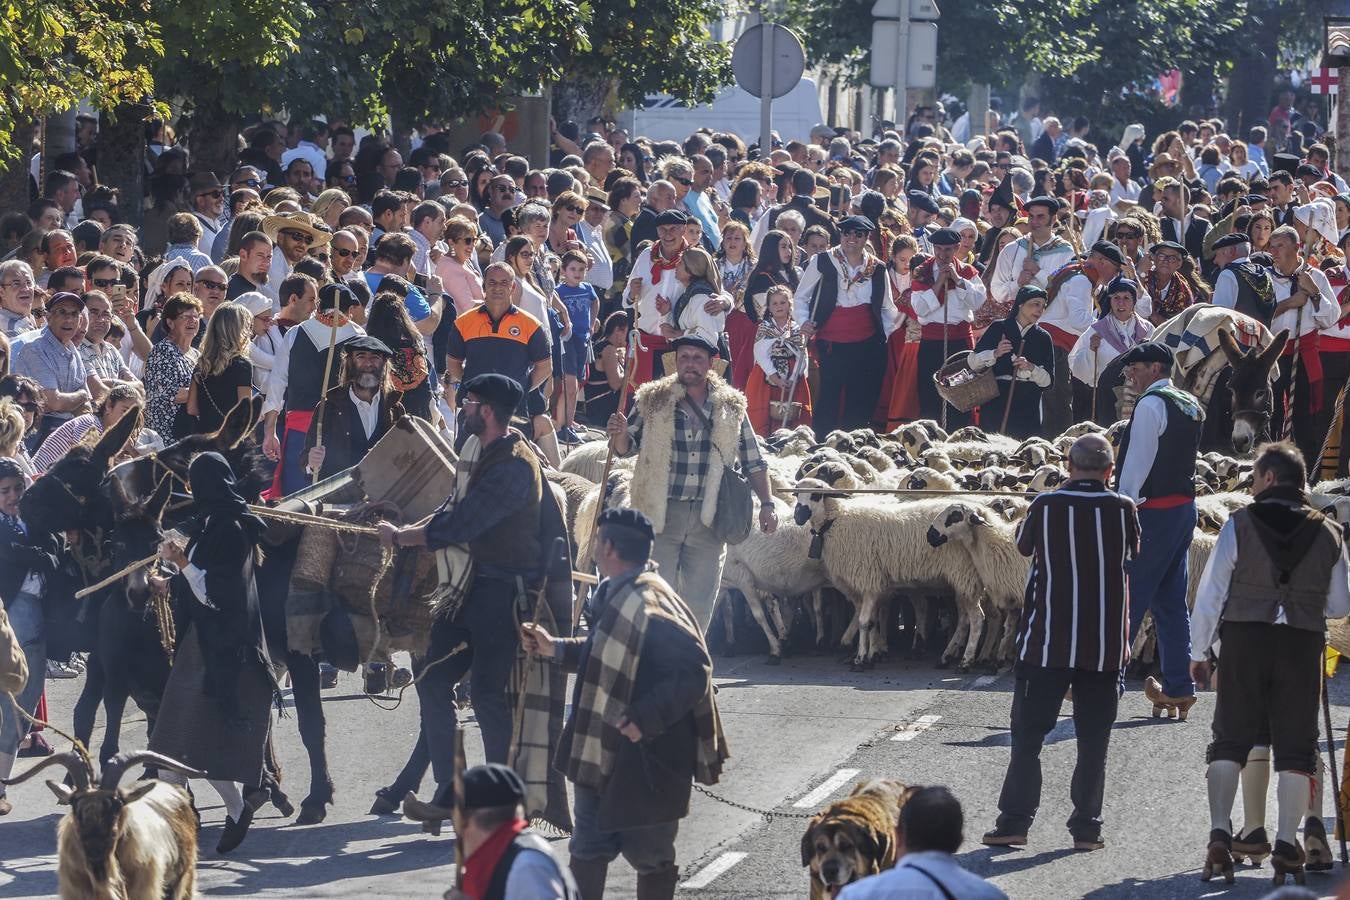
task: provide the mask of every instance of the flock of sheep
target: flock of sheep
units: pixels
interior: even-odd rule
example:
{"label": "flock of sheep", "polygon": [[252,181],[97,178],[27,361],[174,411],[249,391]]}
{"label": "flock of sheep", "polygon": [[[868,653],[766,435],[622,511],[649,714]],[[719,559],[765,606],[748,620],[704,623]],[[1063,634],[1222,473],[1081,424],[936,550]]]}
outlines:
{"label": "flock of sheep", "polygon": [[[734,603],[741,597],[768,641],[770,664],[780,660],[795,620],[808,616],[818,650],[845,647],[857,671],[887,655],[889,636],[907,602],[915,650],[923,649],[936,616],[955,622],[938,664],[1006,670],[1014,660],[1016,629],[1030,562],[1016,549],[1016,531],[1033,495],[1067,481],[1066,459],[1069,446],[1082,434],[1099,431],[1118,449],[1126,422],[1106,428],[1081,422],[1054,439],[1015,440],[967,426],[950,434],[926,419],[880,434],[865,429],[833,432],[820,442],[808,428],[776,432],[765,443],[780,528],[772,535],[753,531],[745,542],[728,548],[722,579],[721,615],[730,627]],[[1196,461],[1198,523],[1190,553],[1188,602],[1193,602],[1197,584],[1220,529],[1232,511],[1250,502],[1251,463],[1208,452]],[[590,534],[605,455],[603,441],[577,447],[549,477],[564,487],[580,560],[588,559]],[[1350,482],[1318,484],[1312,494],[1314,503],[1350,523]],[[606,506],[627,506],[631,462],[616,459],[605,494]],[[1145,663],[1152,655],[1151,631],[1146,627],[1135,644],[1135,658]]]}

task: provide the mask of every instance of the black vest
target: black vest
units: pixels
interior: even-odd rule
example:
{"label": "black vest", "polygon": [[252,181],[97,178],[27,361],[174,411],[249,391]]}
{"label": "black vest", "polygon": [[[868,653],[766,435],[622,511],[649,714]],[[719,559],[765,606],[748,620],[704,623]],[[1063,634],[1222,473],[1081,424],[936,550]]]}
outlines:
{"label": "black vest", "polygon": [[[821,252],[815,258],[821,276],[815,290],[814,309],[811,318],[817,329],[822,328],[834,310],[837,303],[839,290],[839,273],[833,262],[829,252]],[[886,267],[879,262],[873,271],[870,309],[874,326],[873,341],[884,342],[886,338],[881,312],[886,293],[889,289]]]}
{"label": "black vest", "polygon": [[300,332],[290,350],[288,362],[288,377],[285,400],[285,411],[312,411],[316,409],[323,393],[336,386],[339,380],[341,367],[341,351],[337,351],[329,376],[327,387],[321,384],[329,347],[317,348],[307,332],[297,324]]}
{"label": "black vest", "polygon": [[[547,841],[533,831],[524,830],[507,847],[494,870],[492,878],[481,900],[507,900],[505,891],[508,878],[516,857],[524,850],[535,850],[545,855],[557,866],[557,861],[553,856]],[[571,890],[560,867],[558,867],[558,878],[563,883],[566,894],[566,900],[579,900],[579,896]]]}
{"label": "black vest", "polygon": [[[1236,279],[1237,285],[1237,292],[1234,306],[1235,310],[1259,321],[1269,329],[1276,304],[1274,297],[1274,287],[1269,274],[1265,268],[1248,260],[1231,263],[1221,271],[1231,271]],[[1257,287],[1261,288],[1269,298],[1269,302],[1263,300]]]}
{"label": "black vest", "polygon": [[[1145,396],[1155,396],[1162,400],[1166,408],[1167,420],[1163,433],[1158,437],[1158,447],[1153,464],[1140,489],[1140,494],[1145,500],[1167,496],[1183,496],[1195,498],[1194,478],[1196,457],[1201,437],[1203,422],[1193,419],[1182,410],[1176,399],[1164,392],[1154,392]],[[1130,432],[1128,427],[1123,435],[1118,455],[1114,487],[1119,489],[1119,480],[1129,448]]]}

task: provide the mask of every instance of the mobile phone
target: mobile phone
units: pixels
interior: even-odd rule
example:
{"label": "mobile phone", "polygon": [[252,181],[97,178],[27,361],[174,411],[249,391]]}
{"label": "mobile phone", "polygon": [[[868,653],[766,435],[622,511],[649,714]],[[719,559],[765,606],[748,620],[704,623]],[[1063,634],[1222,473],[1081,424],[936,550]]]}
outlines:
{"label": "mobile phone", "polygon": [[111,302],[115,304],[125,300],[126,294],[126,286],[122,284],[116,284],[111,288],[110,295]]}
{"label": "mobile phone", "polygon": [[426,291],[429,283],[429,279],[428,275],[418,272],[420,273],[414,273],[412,280],[414,285],[420,290]]}

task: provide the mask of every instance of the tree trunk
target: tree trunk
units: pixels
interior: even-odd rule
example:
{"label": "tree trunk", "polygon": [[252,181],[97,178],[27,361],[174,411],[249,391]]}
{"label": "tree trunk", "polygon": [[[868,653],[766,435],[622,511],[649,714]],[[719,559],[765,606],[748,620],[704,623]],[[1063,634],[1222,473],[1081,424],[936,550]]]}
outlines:
{"label": "tree trunk", "polygon": [[189,136],[189,148],[192,171],[212,171],[223,180],[228,178],[235,166],[238,158],[238,144],[241,122],[240,117],[209,106],[199,106],[194,111],[193,118],[194,124]]}
{"label": "tree trunk", "polygon": [[123,104],[101,114],[99,129],[99,182],[119,190],[119,209],[122,221],[139,226],[143,217],[144,191],[144,165],[145,151],[144,123],[151,110],[145,105]]}
{"label": "tree trunk", "polygon": [[610,79],[578,78],[559,82],[552,86],[552,115],[561,128],[562,122],[571,121],[576,123],[584,135],[585,122],[592,117],[603,114],[613,85]]}
{"label": "tree trunk", "polygon": [[12,145],[17,149],[13,162],[0,172],[0,210],[26,210],[31,201],[29,166],[32,153],[31,149],[37,132],[36,122],[30,121],[17,123],[13,133]]}
{"label": "tree trunk", "polygon": [[[1245,138],[1248,128],[1264,123],[1271,106],[1271,92],[1276,66],[1278,28],[1263,28],[1250,35],[1253,43],[1247,45],[1249,52],[1234,59],[1233,71],[1230,77],[1225,114],[1232,135]],[[1268,153],[1278,152],[1283,148],[1271,148]]]}

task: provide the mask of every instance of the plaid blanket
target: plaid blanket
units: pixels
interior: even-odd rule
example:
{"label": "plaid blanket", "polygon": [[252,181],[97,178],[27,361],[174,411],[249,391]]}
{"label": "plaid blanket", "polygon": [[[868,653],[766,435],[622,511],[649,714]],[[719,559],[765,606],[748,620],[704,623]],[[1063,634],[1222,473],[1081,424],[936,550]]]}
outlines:
{"label": "plaid blanket", "polygon": [[[629,707],[647,625],[652,617],[665,618],[683,630],[706,651],[701,630],[689,607],[655,571],[646,571],[624,584],[609,599],[595,624],[587,665],[578,677],[582,679],[578,703],[573,712],[570,740],[559,747],[557,766],[575,783],[602,791],[623,738],[616,725]],[[694,709],[698,748],[694,779],[705,785],[717,784],[729,752],[713,692],[711,688]]]}
{"label": "plaid blanket", "polygon": [[1273,335],[1260,322],[1234,310],[1209,304],[1195,304],[1161,325],[1152,335],[1151,340],[1163,342],[1173,349],[1175,356],[1172,382],[1197,397],[1202,406],[1207,406],[1218,376],[1229,364],[1220,349],[1218,334],[1225,329],[1233,334],[1240,346],[1262,348],[1270,344]]}

